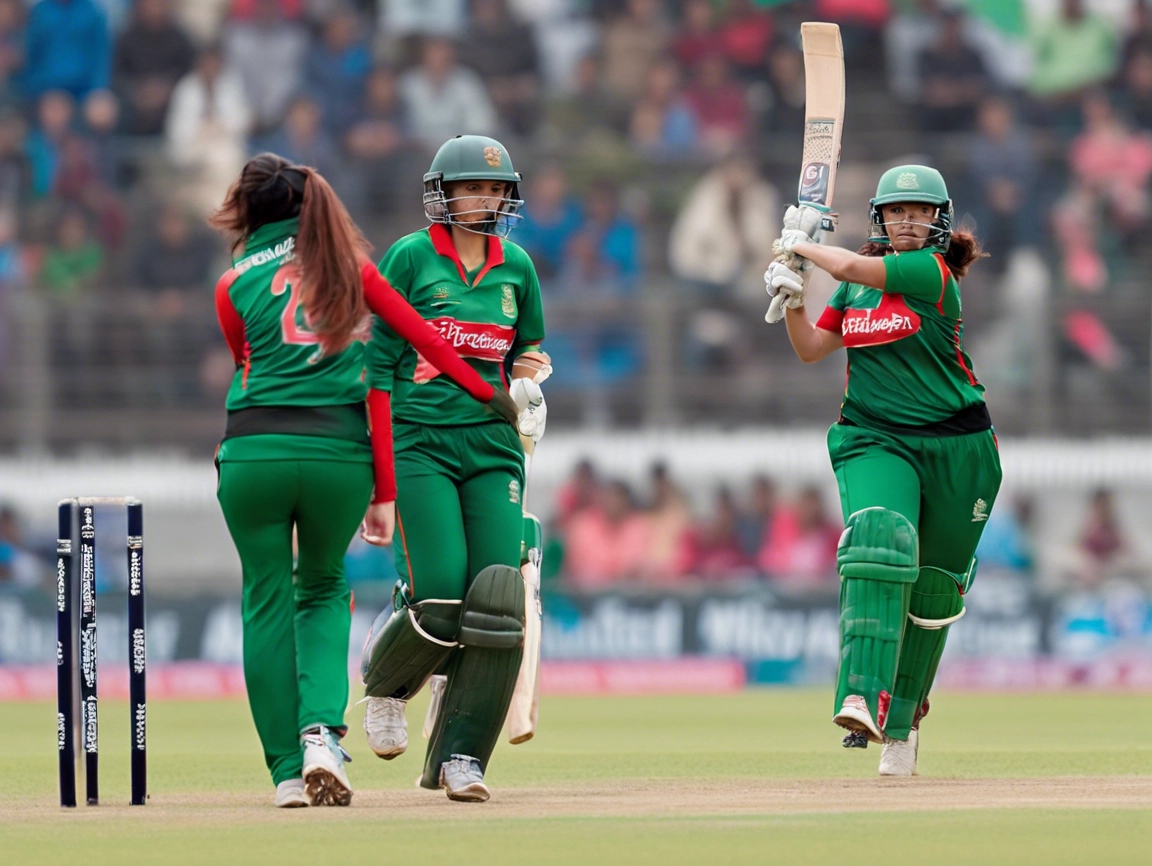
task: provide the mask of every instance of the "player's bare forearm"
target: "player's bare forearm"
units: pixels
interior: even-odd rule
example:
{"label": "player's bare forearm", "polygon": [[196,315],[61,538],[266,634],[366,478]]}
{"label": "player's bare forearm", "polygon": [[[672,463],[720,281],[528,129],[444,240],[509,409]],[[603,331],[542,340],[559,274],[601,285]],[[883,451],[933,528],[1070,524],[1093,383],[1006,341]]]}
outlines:
{"label": "player's bare forearm", "polygon": [[838,334],[817,327],[810,322],[805,308],[803,306],[786,310],[785,321],[788,334],[794,350],[799,358],[806,363],[813,363],[822,359],[843,346],[842,337]]}
{"label": "player's bare forearm", "polygon": [[883,290],[885,282],[886,272],[883,258],[862,256],[847,249],[813,243],[798,243],[793,248],[793,252],[809,260],[839,281],[853,283]]}

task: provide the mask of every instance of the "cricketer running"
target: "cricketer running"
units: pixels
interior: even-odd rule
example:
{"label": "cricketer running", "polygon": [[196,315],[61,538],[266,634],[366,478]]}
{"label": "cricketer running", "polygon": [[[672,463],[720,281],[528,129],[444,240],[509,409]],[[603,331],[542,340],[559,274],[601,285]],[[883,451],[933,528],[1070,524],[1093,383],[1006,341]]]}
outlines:
{"label": "cricketer running", "polygon": [[[525,618],[525,591],[520,569],[524,451],[516,431],[464,397],[421,355],[378,323],[368,350],[370,402],[390,392],[394,427],[399,582],[390,608],[377,617],[364,649],[362,669],[368,703],[364,723],[371,749],[390,760],[407,748],[405,704],[439,670],[448,678],[419,784],[426,788],[445,788],[449,799],[483,801],[490,797],[483,776],[509,707],[522,656]],[[519,175],[502,143],[483,136],[463,135],[442,145],[424,177],[424,209],[431,226],[397,240],[380,262],[380,272],[486,380],[502,390],[511,361],[548,363],[539,346],[545,334],[539,284],[531,258],[506,236],[520,216]],[[547,411],[538,386],[531,379],[513,378],[510,391],[520,408],[519,433],[539,440]]]}
{"label": "cricketer running", "polygon": [[[833,722],[849,730],[846,747],[883,743],[880,775],[916,775],[919,729],[950,625],[961,617],[976,571],[975,550],[999,490],[1001,475],[998,447],[981,385],[963,348],[960,280],[983,254],[972,232],[953,229],[953,207],[943,177],[934,168],[906,164],[883,173],[870,204],[871,236],[859,252],[822,245],[821,212],[809,207],[789,207],[776,249],[783,255],[764,273],[769,296],[786,295],[786,329],[797,356],[812,363],[843,347],[848,353],[847,385],[839,419],[828,431],[828,449],[839,487],[845,527],[836,556],[840,575],[840,654]],[[804,306],[805,285],[813,265],[843,281],[814,325]]]}

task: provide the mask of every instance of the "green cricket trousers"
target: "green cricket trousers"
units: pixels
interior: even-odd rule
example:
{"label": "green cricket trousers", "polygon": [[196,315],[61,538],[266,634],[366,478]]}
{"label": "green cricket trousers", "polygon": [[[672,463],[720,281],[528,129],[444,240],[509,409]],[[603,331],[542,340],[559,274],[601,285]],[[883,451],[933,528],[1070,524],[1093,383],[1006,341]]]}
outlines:
{"label": "green cricket trousers", "polygon": [[[996,438],[992,429],[963,435],[937,437],[893,434],[841,423],[832,426],[828,435],[829,452],[838,483],[844,520],[866,508],[882,508],[907,518],[917,537],[919,574],[904,593],[890,596],[883,612],[855,612],[846,607],[847,580],[842,580],[841,595],[842,652],[835,709],[848,693],[865,695],[875,719],[885,720],[884,733],[903,740],[917,723],[936,672],[948,629],[920,628],[907,615],[929,620],[944,620],[963,611],[962,597],[974,575],[974,553],[998,492],[1002,475]],[[891,668],[880,659],[879,644],[853,638],[884,624],[891,617],[898,668],[893,683]],[[879,706],[881,692],[890,692],[890,710]]]}
{"label": "green cricket trousers", "polygon": [[[352,597],[345,578],[344,556],[369,504],[374,481],[372,463],[281,459],[219,463],[218,498],[242,563],[243,663],[250,707],[274,784],[302,775],[300,731],[321,724],[342,733],[349,694],[348,663]],[[299,551],[293,570],[293,531]]]}
{"label": "green cricket trousers", "polygon": [[444,427],[417,425],[396,421],[394,428],[397,499],[397,534],[403,555],[396,558],[398,571],[407,584],[412,602],[428,599],[463,599],[472,579],[488,565],[506,565],[519,569],[523,518],[521,499],[524,480],[522,447],[513,427],[505,423]]}

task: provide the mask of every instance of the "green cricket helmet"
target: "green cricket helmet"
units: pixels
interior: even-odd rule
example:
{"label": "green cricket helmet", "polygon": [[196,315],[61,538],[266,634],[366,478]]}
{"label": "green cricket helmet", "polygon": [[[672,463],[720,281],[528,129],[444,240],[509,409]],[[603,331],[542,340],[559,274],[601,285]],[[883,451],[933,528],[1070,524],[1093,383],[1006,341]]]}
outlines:
{"label": "green cricket helmet", "polygon": [[950,242],[954,212],[944,179],[937,169],[921,165],[901,165],[886,171],[879,180],[875,196],[870,201],[871,241],[884,244],[890,243],[881,211],[883,205],[901,202],[917,202],[937,205],[937,214],[927,240],[928,245],[947,249]]}
{"label": "green cricket helmet", "polygon": [[[437,152],[424,179],[423,203],[426,216],[431,222],[459,225],[463,228],[484,233],[506,237],[523,216],[519,212],[525,202],[519,197],[519,184],[522,180],[521,174],[514,169],[506,148],[498,141],[490,137],[477,135],[458,135],[444,143]],[[466,180],[487,180],[504,181],[510,184],[510,191],[490,218],[477,223],[463,223],[456,220],[450,211],[444,189],[444,183]]]}

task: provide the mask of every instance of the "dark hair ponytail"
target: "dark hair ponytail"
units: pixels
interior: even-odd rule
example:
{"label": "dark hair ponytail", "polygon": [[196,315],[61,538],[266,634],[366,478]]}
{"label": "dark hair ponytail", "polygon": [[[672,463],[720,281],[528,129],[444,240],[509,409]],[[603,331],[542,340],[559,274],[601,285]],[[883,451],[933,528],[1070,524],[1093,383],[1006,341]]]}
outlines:
{"label": "dark hair ponytail", "polygon": [[[965,224],[951,233],[949,245],[943,254],[945,263],[955,278],[960,279],[967,275],[970,268],[976,261],[989,255],[984,250],[970,227]],[[868,241],[857,250],[859,255],[874,257],[883,256],[893,251],[890,244]]]}
{"label": "dark hair ponytail", "polygon": [[349,345],[368,316],[359,269],[372,249],[325,178],[310,167],[295,165],[274,153],[262,153],[251,159],[230,188],[221,207],[208,218],[211,227],[235,235],[234,248],[263,225],[296,217],[300,219],[293,260],[298,270],[302,302],[310,328],[318,338],[325,354],[337,354]]}
{"label": "dark hair ponytail", "polygon": [[956,279],[964,278],[975,261],[989,256],[984,250],[972,230],[966,225],[952,232],[949,245],[944,254],[944,259],[949,268]]}

